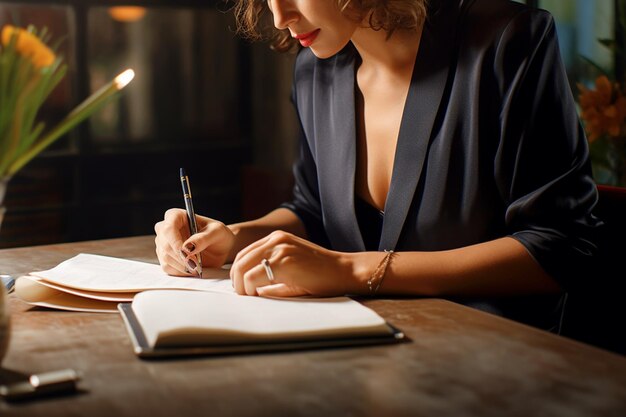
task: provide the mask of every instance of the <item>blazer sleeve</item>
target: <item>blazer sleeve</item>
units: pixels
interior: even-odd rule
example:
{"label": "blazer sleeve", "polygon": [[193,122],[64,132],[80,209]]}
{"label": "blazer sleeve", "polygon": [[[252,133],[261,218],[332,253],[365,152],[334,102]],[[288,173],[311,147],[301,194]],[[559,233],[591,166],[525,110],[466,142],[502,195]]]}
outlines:
{"label": "blazer sleeve", "polygon": [[523,11],[514,18],[503,32],[495,53],[494,71],[498,76],[502,104],[500,118],[500,140],[494,167],[498,189],[507,206],[505,216],[506,227],[511,236],[521,242],[544,269],[566,289],[585,284],[588,273],[592,271],[597,247],[597,228],[601,223],[591,214],[597,200],[597,190],[592,178],[587,142],[578,117],[575,104],[560,55],[553,18],[546,11]]}
{"label": "blazer sleeve", "polygon": [[[307,239],[314,243],[326,247],[330,246],[329,240],[325,231],[322,214],[316,164],[302,126],[300,124],[299,147],[299,155],[293,166],[294,181],[293,198],[290,202],[283,203],[280,207],[289,209],[297,215],[304,225],[307,235]],[[295,85],[292,91],[292,103],[297,107],[297,101],[295,98],[296,92]]]}

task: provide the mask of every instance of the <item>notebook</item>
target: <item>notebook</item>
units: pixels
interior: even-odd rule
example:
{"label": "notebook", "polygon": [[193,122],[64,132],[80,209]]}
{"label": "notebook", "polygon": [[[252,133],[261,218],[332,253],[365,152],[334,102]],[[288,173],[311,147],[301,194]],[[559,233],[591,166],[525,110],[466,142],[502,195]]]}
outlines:
{"label": "notebook", "polygon": [[373,310],[347,297],[278,299],[251,296],[229,295],[222,293],[173,290],[153,290],[137,294],[131,303],[119,303],[119,308],[137,355],[144,358],[169,356],[223,354],[269,351],[278,351],[343,346],[366,345],[398,342],[404,339],[404,334],[389,324]]}
{"label": "notebook", "polygon": [[79,254],[48,270],[34,272],[18,278],[15,283],[15,292],[17,297],[32,305],[65,310],[112,313],[118,313],[117,304],[121,302],[130,302],[136,294],[144,290],[159,289],[180,289],[216,292],[233,295],[234,291],[226,269],[208,268],[203,269],[203,279],[168,276],[159,265],[144,262],[91,254]]}

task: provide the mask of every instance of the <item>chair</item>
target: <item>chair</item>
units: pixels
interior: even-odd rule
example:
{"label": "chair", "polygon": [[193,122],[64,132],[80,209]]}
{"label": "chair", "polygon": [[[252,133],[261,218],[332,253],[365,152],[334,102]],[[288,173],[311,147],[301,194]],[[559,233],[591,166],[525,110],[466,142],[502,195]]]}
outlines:
{"label": "chair", "polygon": [[626,188],[598,185],[599,199],[595,214],[606,223],[599,236],[600,254],[596,268],[586,278],[592,280],[590,287],[572,291],[568,294],[562,330],[563,335],[618,353],[626,355],[626,295],[622,290],[626,275]]}

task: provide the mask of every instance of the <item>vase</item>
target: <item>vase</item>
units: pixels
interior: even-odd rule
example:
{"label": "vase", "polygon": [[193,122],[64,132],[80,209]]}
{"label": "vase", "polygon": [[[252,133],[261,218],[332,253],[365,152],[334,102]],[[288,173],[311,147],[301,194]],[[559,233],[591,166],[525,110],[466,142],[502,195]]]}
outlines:
{"label": "vase", "polygon": [[8,301],[7,292],[4,284],[0,282],[0,365],[1,365],[9,344],[10,328]]}
{"label": "vase", "polygon": [[[10,327],[7,291],[3,282],[0,282],[0,366],[8,347],[10,331],[9,325]],[[6,209],[4,204],[4,200],[10,177],[2,177],[0,180],[0,229],[1,231],[2,222]]]}
{"label": "vase", "polygon": [[4,200],[10,177],[1,177],[0,180],[0,228],[1,230],[2,222],[3,218],[6,211],[6,208],[4,204]]}

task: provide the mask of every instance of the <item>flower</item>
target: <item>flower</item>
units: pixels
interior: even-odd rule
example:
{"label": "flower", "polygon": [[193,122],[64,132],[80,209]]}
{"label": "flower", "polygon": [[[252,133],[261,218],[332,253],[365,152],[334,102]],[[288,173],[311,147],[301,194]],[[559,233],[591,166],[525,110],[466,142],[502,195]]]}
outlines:
{"label": "flower", "polygon": [[3,47],[8,47],[13,37],[16,37],[15,45],[15,49],[17,53],[31,60],[34,67],[38,69],[51,66],[54,62],[56,57],[53,51],[35,35],[23,29],[7,25],[2,30],[1,38]]}
{"label": "flower", "polygon": [[626,0],[614,0],[611,6],[615,13],[615,25],[612,38],[598,39],[599,44],[608,49],[612,56],[612,64],[610,68],[604,68],[589,58],[581,57],[587,65],[586,72],[590,74],[597,74],[594,85],[577,84],[579,92],[578,99],[581,119],[584,125],[588,140],[594,179],[600,184],[626,187]]}
{"label": "flower", "polygon": [[610,82],[607,76],[603,75],[596,79],[595,85],[596,89],[589,89],[581,84],[577,84],[580,91],[579,99],[579,103],[581,107],[581,117],[585,122],[585,126],[589,141],[593,142],[604,135],[614,138],[618,138],[626,134],[626,96],[620,88],[620,84]]}
{"label": "flower", "polygon": [[66,74],[68,68],[47,44],[48,34],[45,28],[39,32],[32,26],[22,29],[7,25],[0,34],[0,178],[10,177],[55,141],[118,95],[119,91],[133,79],[135,73],[131,70],[127,70],[89,97],[68,114],[60,123],[43,135],[45,127],[44,123],[35,123],[37,113],[46,99]]}

